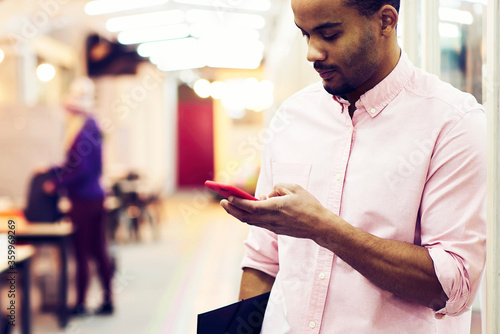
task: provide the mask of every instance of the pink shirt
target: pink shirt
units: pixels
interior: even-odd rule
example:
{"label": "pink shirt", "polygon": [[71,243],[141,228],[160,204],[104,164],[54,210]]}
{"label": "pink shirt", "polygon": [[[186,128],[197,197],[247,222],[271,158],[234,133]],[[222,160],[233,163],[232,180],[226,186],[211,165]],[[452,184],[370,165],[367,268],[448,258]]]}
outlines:
{"label": "pink shirt", "polygon": [[374,285],[333,253],[310,240],[277,235],[253,226],[245,244],[246,254],[241,266],[255,268],[276,277],[264,320],[262,334],[298,333],[371,333],[426,333],[470,334],[470,310],[481,279],[485,261],[486,127],[484,110],[471,95],[462,92],[413,66],[404,52],[398,64],[388,77],[361,97],[356,104],[357,110],[351,120],[348,111],[349,102],[328,94],[320,83],[310,86],[285,101],[274,117],[268,129],[257,193],[268,195],[276,183],[297,183],[310,192],[327,208],[354,226],[379,237],[426,246],[433,261],[437,275],[449,299],[445,307],[436,313],[430,308],[406,301]]}

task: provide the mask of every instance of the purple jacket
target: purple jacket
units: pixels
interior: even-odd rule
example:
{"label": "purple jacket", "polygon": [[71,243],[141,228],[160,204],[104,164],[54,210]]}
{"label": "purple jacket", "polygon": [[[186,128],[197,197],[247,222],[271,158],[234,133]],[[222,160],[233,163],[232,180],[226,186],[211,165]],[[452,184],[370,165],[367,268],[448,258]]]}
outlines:
{"label": "purple jacket", "polygon": [[67,154],[65,163],[61,166],[54,167],[51,169],[57,189],[63,188],[67,190],[67,196],[71,199],[99,199],[104,198],[104,192],[100,184],[99,180],[102,173],[102,138],[101,133],[94,119],[88,117],[84,125]]}

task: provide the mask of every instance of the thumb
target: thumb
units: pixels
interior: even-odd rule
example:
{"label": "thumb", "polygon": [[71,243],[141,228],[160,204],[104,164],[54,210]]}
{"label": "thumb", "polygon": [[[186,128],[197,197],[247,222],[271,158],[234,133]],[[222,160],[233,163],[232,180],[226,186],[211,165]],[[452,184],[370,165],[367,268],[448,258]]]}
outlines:
{"label": "thumb", "polygon": [[276,197],[281,196],[292,195],[294,192],[295,194],[295,187],[297,186],[290,184],[278,184],[276,186],[275,184],[273,191],[270,193],[269,197]]}

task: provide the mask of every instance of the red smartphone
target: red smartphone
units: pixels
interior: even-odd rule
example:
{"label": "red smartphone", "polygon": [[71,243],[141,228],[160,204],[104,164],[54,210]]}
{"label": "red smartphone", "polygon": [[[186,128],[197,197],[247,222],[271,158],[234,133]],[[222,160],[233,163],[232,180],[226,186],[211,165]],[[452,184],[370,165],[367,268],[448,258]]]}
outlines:
{"label": "red smartphone", "polygon": [[218,193],[226,198],[227,198],[231,195],[245,199],[251,200],[258,201],[258,199],[244,191],[232,185],[222,183],[218,182],[212,181],[207,180],[205,183],[205,186]]}

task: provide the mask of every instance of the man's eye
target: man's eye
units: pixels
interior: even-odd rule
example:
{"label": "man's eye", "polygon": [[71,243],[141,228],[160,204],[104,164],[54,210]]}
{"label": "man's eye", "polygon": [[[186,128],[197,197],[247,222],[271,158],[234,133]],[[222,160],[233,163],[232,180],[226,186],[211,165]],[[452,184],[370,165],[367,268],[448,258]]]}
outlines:
{"label": "man's eye", "polygon": [[323,36],[323,39],[329,41],[333,40],[337,38],[339,34],[332,34],[334,35],[329,35]]}

